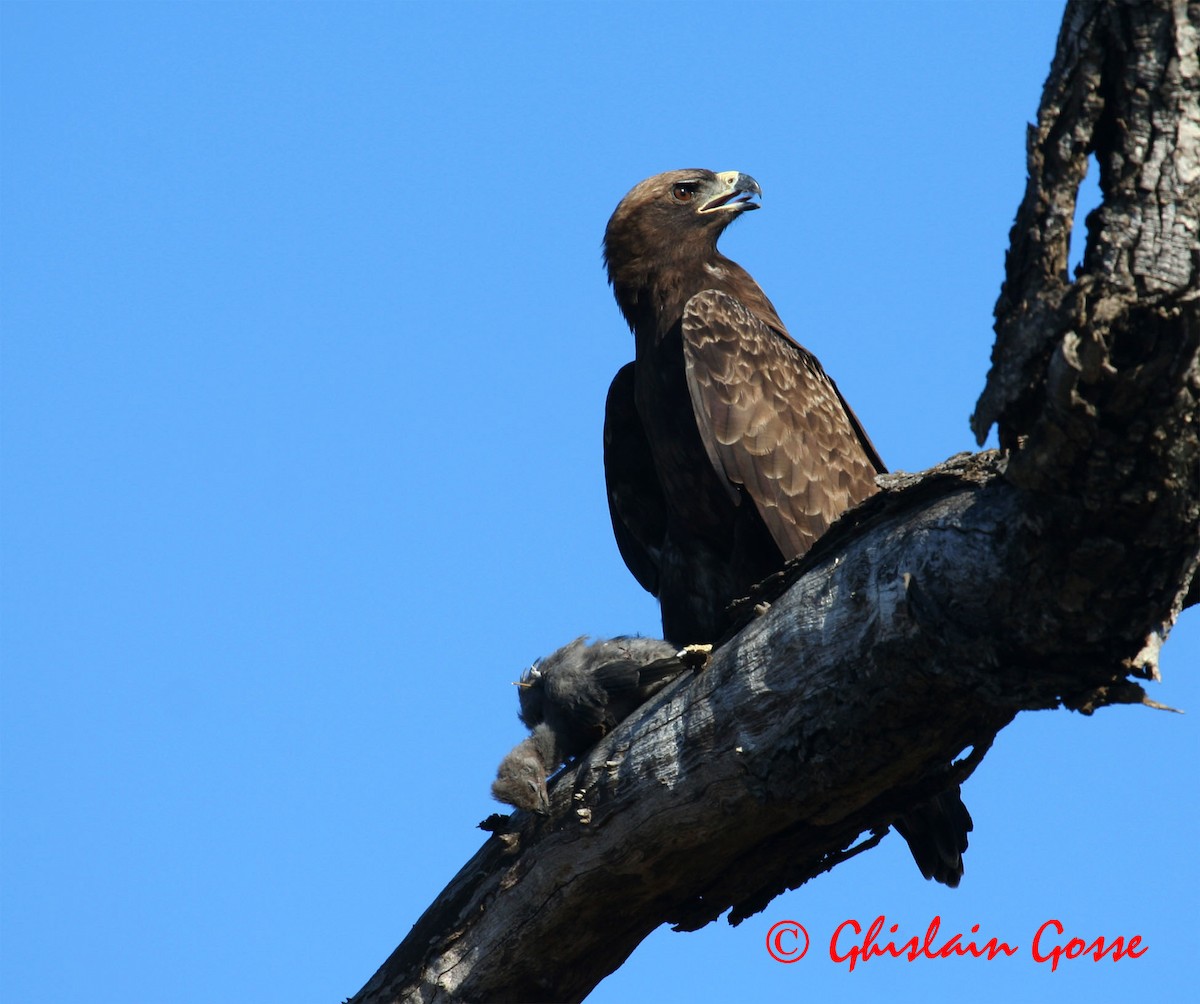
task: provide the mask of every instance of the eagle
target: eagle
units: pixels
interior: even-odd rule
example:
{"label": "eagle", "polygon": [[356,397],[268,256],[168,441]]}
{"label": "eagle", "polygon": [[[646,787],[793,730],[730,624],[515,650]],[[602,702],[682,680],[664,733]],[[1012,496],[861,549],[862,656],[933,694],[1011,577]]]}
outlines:
{"label": "eagle", "polygon": [[[604,259],[613,293],[635,340],[635,360],[620,369],[610,385],[605,410],[603,458],[610,515],[619,552],[637,581],[660,600],[664,638],[677,645],[718,642],[729,624],[728,605],[794,557],[804,554],[841,514],[872,495],[885,466],[857,416],[814,355],[793,339],[770,300],[746,270],[717,251],[717,240],[733,220],[759,207],[761,186],[746,173],[685,169],[660,174],[638,183],[620,202],[605,228]],[[956,788],[937,797],[897,822],[925,876],[957,886],[971,821]]]}
{"label": "eagle", "polygon": [[664,636],[677,645],[717,642],[725,627],[727,606],[792,558],[805,553],[839,515],[876,491],[875,476],[886,469],[861,424],[817,359],[791,337],[771,302],[746,270],[717,251],[717,238],[736,217],[757,208],[762,189],[745,173],[681,170],[658,175],[636,185],[613,212],[604,237],[604,258],[616,300],[635,337],[636,359],[618,371],[607,396],[604,432],[604,462],[610,513],[619,551],[637,581],[660,600]]}
{"label": "eagle", "polygon": [[583,636],[535,663],[519,681],[520,719],[532,733],[503,758],[492,786],[493,796],[499,801],[543,815],[550,811],[546,781],[564,762],[585,752],[642,704],[688,668],[696,668],[704,653],[680,650],[663,640],[627,636],[588,643]]}

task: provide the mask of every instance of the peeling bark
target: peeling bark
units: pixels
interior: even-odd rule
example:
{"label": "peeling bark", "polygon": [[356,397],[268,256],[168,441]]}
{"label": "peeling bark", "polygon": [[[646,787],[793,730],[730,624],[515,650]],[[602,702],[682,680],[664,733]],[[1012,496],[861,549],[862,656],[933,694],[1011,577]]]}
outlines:
{"label": "peeling bark", "polygon": [[[1161,1],[1069,4],[1037,121],[1028,134],[1028,185],[1011,235],[990,374],[971,424],[980,440],[998,423],[1002,451],[955,457],[931,471],[882,479],[886,489],[840,520],[806,557],[765,583],[744,604],[744,623],[717,651],[708,670],[672,684],[553,783],[551,816],[543,822],[515,813],[462,870],[353,1001],[580,1000],[660,923],[693,930],[728,912],[732,924],[764,908],[774,896],[873,846],[896,815],[971,774],[997,733],[1021,710],[1064,706],[1088,713],[1107,704],[1146,701],[1137,680],[1157,676],[1157,652],[1186,599],[1200,559],[1200,289],[1200,5]],[[1076,192],[1092,156],[1099,166],[1103,205],[1089,216],[1086,257],[1073,280],[1066,270]]]}

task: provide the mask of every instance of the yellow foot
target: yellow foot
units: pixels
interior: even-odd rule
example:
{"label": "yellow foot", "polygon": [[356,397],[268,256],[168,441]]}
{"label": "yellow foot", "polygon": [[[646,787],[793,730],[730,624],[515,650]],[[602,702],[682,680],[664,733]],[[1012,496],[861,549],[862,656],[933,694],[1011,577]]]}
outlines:
{"label": "yellow foot", "polygon": [[695,644],[686,646],[678,652],[677,656],[685,666],[695,672],[707,668],[713,648],[712,644]]}

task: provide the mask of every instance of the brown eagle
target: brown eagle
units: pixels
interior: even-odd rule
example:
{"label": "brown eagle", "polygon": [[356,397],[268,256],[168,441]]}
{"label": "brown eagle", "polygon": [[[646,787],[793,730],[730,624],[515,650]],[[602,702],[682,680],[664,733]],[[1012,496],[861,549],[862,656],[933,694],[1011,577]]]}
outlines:
{"label": "brown eagle", "polygon": [[[634,335],[636,358],[617,373],[607,396],[604,435],[604,461],[610,513],[619,551],[637,581],[660,600],[664,637],[676,645],[717,642],[727,626],[727,606],[790,559],[806,552],[838,516],[876,491],[874,477],[886,469],[857,417],[815,357],[792,338],[769,299],[745,270],[716,250],[717,239],[735,218],[758,207],[759,184],[746,174],[692,169],[659,174],[636,185],[619,204],[605,229],[604,256],[616,300]],[[957,886],[971,821],[954,788],[897,822],[925,876]]]}
{"label": "brown eagle", "polygon": [[610,512],[619,550],[636,579],[660,600],[665,638],[678,645],[716,642],[723,631],[728,604],[813,544],[840,514],[876,491],[874,477],[886,468],[852,410],[814,356],[792,339],[769,299],[745,270],[716,250],[717,237],[740,214],[758,208],[759,184],[743,173],[682,170],[661,174],[640,183],[622,200],[608,223],[603,250],[614,295],[635,337],[637,359],[620,370],[611,385],[606,406],[604,457]]}

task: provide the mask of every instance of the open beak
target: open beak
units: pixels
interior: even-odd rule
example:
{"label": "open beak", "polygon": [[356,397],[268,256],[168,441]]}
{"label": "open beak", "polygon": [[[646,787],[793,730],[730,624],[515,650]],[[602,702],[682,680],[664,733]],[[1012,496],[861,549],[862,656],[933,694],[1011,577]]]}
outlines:
{"label": "open beak", "polygon": [[708,197],[706,202],[699,208],[698,213],[709,213],[721,211],[738,213],[759,208],[759,203],[751,200],[762,197],[761,188],[752,176],[733,171],[717,173],[715,185],[705,193]]}

